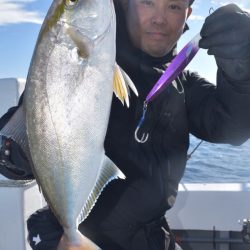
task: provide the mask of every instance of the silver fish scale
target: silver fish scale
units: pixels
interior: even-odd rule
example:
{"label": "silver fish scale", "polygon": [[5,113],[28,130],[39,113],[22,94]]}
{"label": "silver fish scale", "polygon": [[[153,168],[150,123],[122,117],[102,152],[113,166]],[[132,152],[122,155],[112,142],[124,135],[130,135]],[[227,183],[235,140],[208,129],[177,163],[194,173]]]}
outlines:
{"label": "silver fish scale", "polygon": [[[115,26],[114,11],[110,1],[104,0],[98,4],[110,4],[106,8],[107,12],[114,13],[109,17],[111,25],[102,36],[100,40],[93,41],[89,57],[85,59],[79,57],[76,49],[65,32],[65,27],[54,28],[53,34],[49,32],[42,34],[33,57],[30,69],[24,98],[28,136],[32,160],[34,164],[34,171],[37,179],[42,188],[47,201],[63,226],[69,228],[76,227],[78,217],[82,209],[81,217],[78,222],[87,216],[106,183],[121,173],[115,169],[101,169],[105,159],[103,145],[107,127],[112,97],[113,72],[115,61]],[[55,40],[55,30],[60,32],[60,40]],[[77,23],[81,31],[81,23]],[[88,37],[94,37],[91,33]]]}

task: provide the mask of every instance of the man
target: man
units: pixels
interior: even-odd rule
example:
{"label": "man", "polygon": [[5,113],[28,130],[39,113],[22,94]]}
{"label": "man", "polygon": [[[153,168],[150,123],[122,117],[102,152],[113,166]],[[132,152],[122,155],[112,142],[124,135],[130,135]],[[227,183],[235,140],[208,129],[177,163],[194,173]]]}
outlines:
{"label": "man", "polygon": [[[109,125],[105,141],[106,154],[115,162],[127,177],[125,181],[119,180],[112,182],[106,187],[90,215],[80,226],[80,231],[104,250],[152,250],[175,249],[174,238],[164,217],[166,211],[174,205],[179,183],[184,173],[189,143],[189,132],[198,137],[211,142],[241,144],[250,137],[250,114],[248,110],[250,103],[250,16],[235,5],[231,4],[217,10],[207,18],[201,31],[200,47],[208,50],[208,54],[214,55],[218,66],[217,87],[211,84],[196,74],[188,71],[182,72],[170,86],[150,104],[141,130],[150,134],[147,143],[141,144],[134,140],[134,132],[140,117],[145,97],[156,82],[169,62],[174,58],[176,43],[186,27],[185,23],[192,10],[190,6],[193,1],[185,0],[115,0],[117,17],[117,62],[129,75],[137,87],[139,94],[139,98],[132,96],[130,108],[126,110],[115,98],[113,101]],[[40,249],[55,250],[62,235],[62,229],[56,219],[47,207],[30,216],[28,221],[29,239],[32,249]],[[59,250],[70,250],[75,249],[67,246],[67,239],[61,239]],[[41,240],[37,245],[34,239],[38,234]],[[11,160],[15,163],[14,156]],[[9,115],[5,115],[5,121]]]}

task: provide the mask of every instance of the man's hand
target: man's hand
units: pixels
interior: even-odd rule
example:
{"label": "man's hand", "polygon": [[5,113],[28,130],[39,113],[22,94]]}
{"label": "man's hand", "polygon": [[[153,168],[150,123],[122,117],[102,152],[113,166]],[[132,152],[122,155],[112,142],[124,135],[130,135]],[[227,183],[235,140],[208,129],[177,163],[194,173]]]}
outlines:
{"label": "man's hand", "polygon": [[206,18],[205,22],[201,30],[200,48],[208,49],[208,55],[214,55],[218,66],[226,75],[233,80],[239,81],[250,80],[250,14],[241,10],[236,4],[230,4],[218,9]]}
{"label": "man's hand", "polygon": [[102,250],[90,240],[84,236],[79,232],[77,232],[79,237],[79,240],[77,244],[73,244],[69,242],[66,235],[63,235],[59,243],[57,250]]}

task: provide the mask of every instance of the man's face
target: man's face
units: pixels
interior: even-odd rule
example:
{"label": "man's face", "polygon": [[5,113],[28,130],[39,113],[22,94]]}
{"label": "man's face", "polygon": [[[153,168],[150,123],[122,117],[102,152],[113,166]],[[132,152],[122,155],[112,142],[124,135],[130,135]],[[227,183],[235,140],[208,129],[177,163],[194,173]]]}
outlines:
{"label": "man's face", "polygon": [[155,57],[160,57],[166,55],[173,47],[183,32],[183,27],[184,29],[186,19],[190,15],[192,10],[189,6],[189,0],[123,0],[129,35],[135,47],[139,48],[143,51]]}

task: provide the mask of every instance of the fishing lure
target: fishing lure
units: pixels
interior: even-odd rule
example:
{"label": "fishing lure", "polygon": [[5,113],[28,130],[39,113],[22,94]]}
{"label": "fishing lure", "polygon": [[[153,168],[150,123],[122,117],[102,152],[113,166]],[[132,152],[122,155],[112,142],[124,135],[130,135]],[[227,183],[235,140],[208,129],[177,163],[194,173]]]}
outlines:
{"label": "fishing lure", "polygon": [[180,73],[180,72],[184,70],[185,68],[191,61],[198,51],[199,50],[199,46],[198,45],[201,38],[200,34],[198,33],[191,41],[187,43],[184,47],[173,60],[169,66],[165,71],[163,74],[156,83],[147,96],[144,102],[143,111],[143,115],[138,124],[134,134],[136,141],[140,143],[145,143],[149,137],[144,132],[141,138],[138,137],[138,132],[144,120],[147,109],[148,103],[152,101],[156,97],[170,84],[173,82]]}

